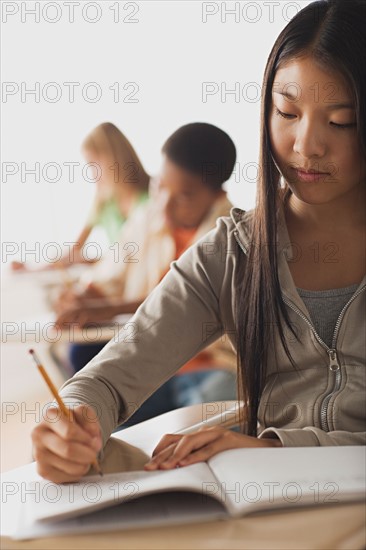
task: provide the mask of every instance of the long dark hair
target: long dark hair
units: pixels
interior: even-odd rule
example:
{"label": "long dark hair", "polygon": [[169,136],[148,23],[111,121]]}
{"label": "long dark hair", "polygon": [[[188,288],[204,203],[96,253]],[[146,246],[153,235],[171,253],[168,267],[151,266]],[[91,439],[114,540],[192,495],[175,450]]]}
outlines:
{"label": "long dark hair", "polygon": [[355,105],[357,120],[357,132],[362,153],[366,156],[366,83],[365,54],[366,2],[362,0],[319,0],[308,5],[296,15],[279,35],[268,58],[263,80],[261,112],[261,131],[259,161],[259,173],[257,185],[257,199],[253,221],[251,245],[247,257],[239,261],[236,277],[237,291],[236,310],[239,396],[246,403],[244,431],[250,435],[256,436],[258,407],[265,380],[268,348],[274,342],[276,330],[286,354],[292,364],[296,368],[287,345],[284,333],[286,326],[296,336],[292,327],[283,301],[278,277],[276,244],[277,236],[277,215],[280,204],[291,191],[287,188],[285,194],[281,193],[281,175],[272,156],[269,134],[269,116],[272,99],[272,88],[276,72],[282,64],[294,58],[309,55],[329,69],[341,74],[349,84]]}

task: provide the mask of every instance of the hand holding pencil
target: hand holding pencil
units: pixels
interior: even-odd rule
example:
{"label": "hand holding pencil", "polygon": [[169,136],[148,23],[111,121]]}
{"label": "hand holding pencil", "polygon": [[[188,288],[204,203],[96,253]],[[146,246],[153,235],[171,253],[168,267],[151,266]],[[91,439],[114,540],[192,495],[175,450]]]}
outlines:
{"label": "hand holding pencil", "polygon": [[102,446],[101,432],[94,408],[88,405],[80,405],[72,409],[66,407],[49,377],[33,350],[29,350],[39,370],[59,405],[59,409],[55,407],[49,408],[41,423],[32,430],[33,451],[34,457],[37,462],[37,471],[43,477],[56,483],[71,482],[77,481],[88,472],[92,463],[96,471],[102,475],[101,470],[96,457]]}

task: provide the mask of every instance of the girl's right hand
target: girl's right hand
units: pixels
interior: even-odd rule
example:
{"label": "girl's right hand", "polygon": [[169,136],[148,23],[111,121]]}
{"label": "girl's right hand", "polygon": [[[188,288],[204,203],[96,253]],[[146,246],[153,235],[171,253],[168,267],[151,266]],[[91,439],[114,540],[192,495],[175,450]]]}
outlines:
{"label": "girl's right hand", "polygon": [[77,481],[88,472],[102,446],[102,442],[100,425],[94,408],[88,405],[81,405],[72,409],[71,419],[65,417],[57,407],[48,408],[46,418],[32,430],[33,455],[37,463],[37,471],[39,475],[55,483],[72,482]]}

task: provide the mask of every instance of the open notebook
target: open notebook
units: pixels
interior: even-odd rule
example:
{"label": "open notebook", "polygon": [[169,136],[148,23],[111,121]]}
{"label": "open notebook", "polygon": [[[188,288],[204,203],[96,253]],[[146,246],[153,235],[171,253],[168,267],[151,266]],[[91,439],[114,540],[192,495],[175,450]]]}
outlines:
{"label": "open notebook", "polygon": [[206,462],[172,470],[150,472],[142,471],[108,474],[101,478],[97,476],[87,476],[80,483],[58,485],[44,480],[30,482],[27,487],[27,502],[22,506],[15,538],[20,539],[65,534],[146,527],[166,524],[195,522],[238,517],[256,511],[310,505],[335,504],[341,502],[364,500],[365,496],[366,453],[364,447],[347,446],[341,447],[274,448],[240,449],[223,451]]}

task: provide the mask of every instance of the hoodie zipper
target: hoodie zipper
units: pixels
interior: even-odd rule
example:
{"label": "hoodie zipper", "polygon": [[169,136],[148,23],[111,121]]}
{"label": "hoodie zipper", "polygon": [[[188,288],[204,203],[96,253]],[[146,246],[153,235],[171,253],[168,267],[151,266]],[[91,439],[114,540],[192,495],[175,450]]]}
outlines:
{"label": "hoodie zipper", "polygon": [[322,347],[326,350],[329,360],[329,370],[335,373],[335,376],[333,388],[322,400],[320,411],[320,416],[321,426],[324,431],[329,431],[329,425],[327,419],[328,406],[331,398],[339,389],[341,385],[342,377],[341,366],[338,359],[336,345],[339,329],[346,310],[347,310],[349,306],[365,289],[366,285],[363,285],[350,299],[345,305],[338,316],[333,335],[332,344],[332,348],[329,348],[320,337],[312,324],[306,316],[295,306],[282,295],[283,301],[305,321]]}
{"label": "hoodie zipper", "polygon": [[243,252],[247,255],[248,251],[244,246],[241,241],[240,239],[238,230],[235,230],[234,233],[235,238],[239,246]]}
{"label": "hoodie zipper", "polygon": [[[322,400],[320,411],[320,416],[321,426],[324,431],[329,431],[329,425],[327,419],[328,406],[331,398],[340,388],[342,379],[341,366],[338,359],[336,346],[339,329],[346,310],[347,310],[349,306],[365,289],[366,285],[363,285],[350,299],[345,305],[338,316],[335,327],[332,340],[332,348],[329,348],[325,342],[321,339],[313,325],[309,320],[291,301],[287,300],[283,293],[281,292],[283,300],[292,310],[304,320],[311,330],[321,346],[326,350],[329,360],[329,370],[335,373],[335,378],[333,388]],[[246,250],[243,246],[238,235],[238,231],[234,231],[235,238],[243,252],[247,254]]]}

